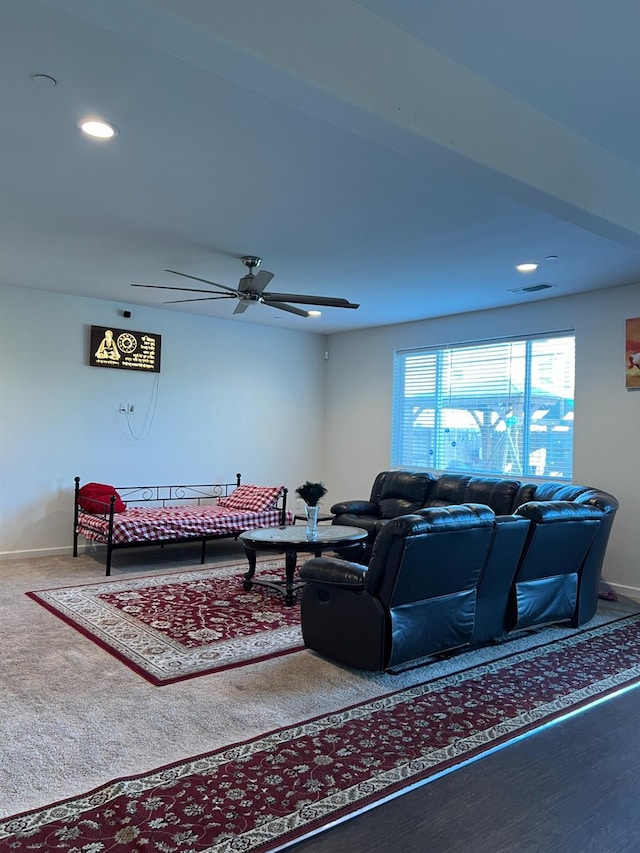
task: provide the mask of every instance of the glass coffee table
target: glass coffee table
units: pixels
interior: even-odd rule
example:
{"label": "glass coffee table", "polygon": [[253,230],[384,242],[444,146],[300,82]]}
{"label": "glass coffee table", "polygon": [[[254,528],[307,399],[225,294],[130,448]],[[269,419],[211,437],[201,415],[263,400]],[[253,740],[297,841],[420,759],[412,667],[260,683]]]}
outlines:
{"label": "glass coffee table", "polygon": [[[367,536],[367,531],[361,528],[335,525],[319,526],[315,538],[309,537],[304,526],[292,526],[260,528],[243,532],[239,537],[245,549],[250,569],[244,576],[243,586],[247,591],[255,584],[275,589],[283,594],[285,605],[294,604],[294,592],[303,582],[293,583],[298,553],[307,552],[319,556],[325,551],[353,547],[355,561],[361,552],[362,545]],[[256,567],[257,551],[273,551],[285,554],[285,579],[279,580],[254,578]]]}

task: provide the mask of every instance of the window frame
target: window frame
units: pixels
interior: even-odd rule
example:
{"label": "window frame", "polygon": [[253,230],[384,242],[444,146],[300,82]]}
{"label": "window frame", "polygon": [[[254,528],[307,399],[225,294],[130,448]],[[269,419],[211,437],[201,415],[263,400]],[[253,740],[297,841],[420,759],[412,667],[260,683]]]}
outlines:
{"label": "window frame", "polygon": [[[575,329],[397,350],[394,354],[393,374],[391,441],[391,467],[416,470],[445,471],[483,477],[514,477],[522,480],[549,479],[572,482],[574,453]],[[467,363],[487,366],[486,394],[471,378],[473,392],[466,388],[460,369],[467,355]],[[503,443],[502,465],[498,465],[488,449],[499,445],[501,439]],[[449,440],[450,433],[464,437],[464,447],[456,451],[457,440]],[[501,387],[509,391],[500,402],[502,413],[497,408]],[[465,420],[477,422],[477,431],[460,423]],[[419,419],[426,430],[422,436],[415,432]],[[460,462],[464,450],[472,461]],[[493,374],[494,362],[496,367],[505,372]],[[553,341],[558,341],[557,352],[553,352]],[[470,403],[468,408],[459,405],[461,401]],[[559,356],[561,370],[555,368]],[[415,366],[408,368],[412,358]]]}

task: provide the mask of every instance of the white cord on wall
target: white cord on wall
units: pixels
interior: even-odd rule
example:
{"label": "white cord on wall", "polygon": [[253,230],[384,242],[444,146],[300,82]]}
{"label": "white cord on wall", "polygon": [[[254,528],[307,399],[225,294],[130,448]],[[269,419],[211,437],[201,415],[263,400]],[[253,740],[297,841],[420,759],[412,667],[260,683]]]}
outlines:
{"label": "white cord on wall", "polygon": [[126,420],[129,433],[132,438],[137,441],[141,441],[147,438],[150,432],[155,416],[159,392],[159,380],[160,374],[156,373],[155,378],[147,423],[141,435],[136,434],[130,420],[130,413],[125,411]]}

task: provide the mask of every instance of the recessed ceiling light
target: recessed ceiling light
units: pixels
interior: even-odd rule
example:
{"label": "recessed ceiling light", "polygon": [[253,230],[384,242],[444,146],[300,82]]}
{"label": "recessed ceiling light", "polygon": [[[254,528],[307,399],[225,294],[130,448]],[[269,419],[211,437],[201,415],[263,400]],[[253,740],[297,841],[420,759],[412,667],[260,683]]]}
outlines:
{"label": "recessed ceiling light", "polygon": [[119,131],[117,127],[100,119],[86,119],[79,122],[78,125],[82,132],[91,137],[104,140],[111,139],[118,135]]}
{"label": "recessed ceiling light", "polygon": [[317,317],[321,316],[322,312],[318,310],[310,310],[307,312],[309,317]]}
{"label": "recessed ceiling light", "polygon": [[531,272],[537,270],[539,265],[536,263],[526,262],[528,263],[522,263],[515,266],[516,270],[523,272]]}

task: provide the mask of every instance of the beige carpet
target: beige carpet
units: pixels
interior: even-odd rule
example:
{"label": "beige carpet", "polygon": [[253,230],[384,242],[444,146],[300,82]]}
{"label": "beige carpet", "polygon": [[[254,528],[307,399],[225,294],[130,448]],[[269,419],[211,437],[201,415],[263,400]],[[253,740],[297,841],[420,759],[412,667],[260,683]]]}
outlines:
{"label": "beige carpet", "polygon": [[[157,689],[23,594],[29,590],[100,581],[105,573],[101,559],[86,555],[77,558],[57,557],[0,561],[0,670],[2,682],[2,713],[0,779],[0,816],[7,816],[89,790],[116,777],[138,773],[358,702],[469,665],[469,654],[393,676],[359,672],[340,667],[306,650],[238,669],[233,669]],[[119,552],[114,559],[113,579],[198,566],[198,549],[174,547],[163,551],[152,549]],[[209,564],[243,556],[242,547],[232,541],[221,541],[208,547]],[[593,624],[639,608],[634,603],[622,601],[615,605],[604,601]],[[543,636],[525,637],[508,644],[509,651],[566,634],[566,629],[548,629]],[[506,653],[507,645],[472,653],[475,663]]]}

